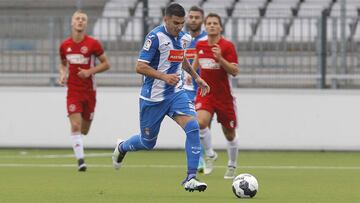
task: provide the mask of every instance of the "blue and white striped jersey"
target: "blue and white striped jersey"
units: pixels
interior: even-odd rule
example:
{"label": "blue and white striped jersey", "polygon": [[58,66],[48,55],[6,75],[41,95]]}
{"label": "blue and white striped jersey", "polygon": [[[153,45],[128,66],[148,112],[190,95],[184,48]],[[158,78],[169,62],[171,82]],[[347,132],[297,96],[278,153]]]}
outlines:
{"label": "blue and white striped jersey", "polygon": [[[197,42],[203,40],[207,40],[207,32],[203,30],[199,35],[193,38],[187,50],[187,52],[191,53],[191,56],[189,53],[188,56],[189,62],[192,64],[194,57],[191,57],[193,53],[195,56],[196,52],[196,48],[195,50],[196,44]],[[196,91],[198,87],[198,86],[194,79],[192,79],[192,84],[184,84],[184,89],[192,91]],[[198,67],[197,72],[200,76],[200,68],[199,69]]]}
{"label": "blue and white striped jersey", "polygon": [[166,74],[177,74],[180,80],[176,86],[172,86],[167,84],[163,81],[150,77],[144,76],[143,83],[141,90],[140,98],[149,101],[157,102],[169,98],[175,93],[183,90],[183,71],[181,67],[181,63],[184,57],[184,51],[189,45],[191,41],[191,36],[181,31],[177,37],[173,37],[170,33],[167,32],[165,25],[160,25],[152,30],[146,37],[142,50],[140,52],[138,61],[145,62],[150,66],[156,70]]}

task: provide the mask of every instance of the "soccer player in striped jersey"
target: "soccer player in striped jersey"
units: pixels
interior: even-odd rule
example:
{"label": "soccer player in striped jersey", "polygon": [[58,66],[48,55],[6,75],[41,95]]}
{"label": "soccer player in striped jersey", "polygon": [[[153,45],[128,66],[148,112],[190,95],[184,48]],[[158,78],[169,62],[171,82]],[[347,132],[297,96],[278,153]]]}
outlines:
{"label": "soccer player in striped jersey", "polygon": [[112,157],[114,169],[119,169],[127,152],[142,150],[150,150],[154,148],[161,124],[165,116],[172,118],[177,124],[183,128],[186,134],[185,148],[187,159],[187,175],[182,184],[186,191],[203,191],[207,188],[207,184],[196,179],[197,167],[199,162],[200,150],[199,125],[196,119],[196,112],[193,104],[187,96],[183,88],[183,70],[187,71],[194,78],[200,89],[202,97],[210,91],[209,87],[192,68],[187,59],[185,54],[185,50],[191,42],[191,37],[182,31],[185,21],[185,9],[179,4],[173,3],[168,5],[165,11],[164,24],[155,28],[147,35],[142,49],[140,52],[138,62],[136,68],[137,73],[142,74],[144,77],[140,95],[140,133],[133,136],[124,141],[118,140]]}
{"label": "soccer player in striped jersey", "polygon": [[[71,24],[72,31],[71,36],[62,42],[59,49],[61,61],[59,68],[59,73],[60,75],[58,83],[63,87],[66,83],[68,88],[67,95],[67,109],[71,127],[71,136],[74,153],[78,163],[78,171],[86,171],[87,167],[84,160],[84,149],[82,136],[88,134],[91,124],[93,119],[96,101],[96,91],[94,74],[105,71],[110,67],[108,60],[99,41],[85,34],[88,20],[87,14],[84,12],[79,10],[74,13],[72,17]],[[98,65],[94,61],[98,58],[100,62]]]}

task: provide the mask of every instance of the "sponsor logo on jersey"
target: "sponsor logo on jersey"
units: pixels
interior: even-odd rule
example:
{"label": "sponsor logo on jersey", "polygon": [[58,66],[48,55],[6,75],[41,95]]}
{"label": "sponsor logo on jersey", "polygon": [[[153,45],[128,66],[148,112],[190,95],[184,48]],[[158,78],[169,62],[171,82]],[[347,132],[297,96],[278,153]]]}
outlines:
{"label": "sponsor logo on jersey", "polygon": [[71,64],[88,64],[90,59],[87,57],[85,57],[81,54],[68,54],[67,53],[66,58],[70,65]]}
{"label": "sponsor logo on jersey", "polygon": [[184,58],[184,50],[170,50],[169,53],[169,55],[167,60],[170,62],[182,62]]}
{"label": "sponsor logo on jersey", "polygon": [[201,68],[206,69],[220,69],[220,64],[215,61],[214,59],[210,58],[201,58],[199,59],[199,63],[201,67]]}
{"label": "sponsor logo on jersey", "polygon": [[196,54],[196,49],[192,48],[191,49],[187,49],[186,52],[186,57],[189,59],[194,59]]}
{"label": "sponsor logo on jersey", "polygon": [[152,43],[151,39],[146,39],[146,41],[144,43],[143,49],[147,51],[149,51]]}
{"label": "sponsor logo on jersey", "polygon": [[84,46],[82,46],[80,50],[81,53],[84,54],[88,53],[88,47]]}

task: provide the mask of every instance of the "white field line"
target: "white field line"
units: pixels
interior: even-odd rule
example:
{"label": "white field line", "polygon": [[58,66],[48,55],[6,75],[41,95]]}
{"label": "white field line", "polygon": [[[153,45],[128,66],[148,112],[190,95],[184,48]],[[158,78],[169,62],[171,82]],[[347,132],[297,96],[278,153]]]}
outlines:
{"label": "white field line", "polygon": [[[249,166],[240,166],[237,168],[244,169],[262,169],[285,170],[360,170],[360,166],[288,166],[282,165],[274,166],[276,165],[262,166],[253,166],[247,165]],[[0,168],[10,167],[17,168],[25,167],[40,168],[63,168],[76,167],[76,165],[74,164],[30,164],[8,163],[2,163],[1,165],[0,163]],[[121,167],[128,168],[182,168],[186,168],[186,166],[184,165],[150,165],[152,164],[146,165],[127,165],[125,164]],[[91,168],[112,168],[111,164],[105,165],[107,164],[89,164],[87,165]],[[213,166],[216,168],[226,168],[226,166]]]}
{"label": "white field line", "polygon": [[[291,170],[360,170],[360,166],[314,166],[306,165],[308,166],[294,165],[266,165],[260,166],[262,165],[254,166],[249,165],[247,166],[238,166],[238,168],[243,169],[271,169],[284,170],[282,169]],[[0,163],[0,167],[22,167],[45,168],[61,168],[76,167],[76,164],[34,164],[28,163],[30,164],[12,163]],[[0,158],[11,158],[9,159],[18,158],[28,158],[45,159],[68,158],[72,158],[75,156],[72,154],[64,154],[42,155],[30,155],[26,153],[21,153],[18,155],[10,155],[0,156]],[[153,164],[143,165],[131,165],[124,164],[123,167],[128,168],[186,168],[186,165],[157,165]],[[90,153],[85,155],[87,157],[111,157],[112,153]],[[112,164],[88,164],[89,167],[94,168],[112,168]],[[226,166],[213,166],[216,168],[226,168]]]}

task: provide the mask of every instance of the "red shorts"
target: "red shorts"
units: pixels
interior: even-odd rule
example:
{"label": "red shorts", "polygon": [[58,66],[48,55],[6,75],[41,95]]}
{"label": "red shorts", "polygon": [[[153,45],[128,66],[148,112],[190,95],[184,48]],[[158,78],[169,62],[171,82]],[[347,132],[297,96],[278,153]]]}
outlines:
{"label": "red shorts", "polygon": [[74,113],[81,113],[83,119],[91,121],[93,119],[96,102],[96,92],[94,91],[86,91],[88,92],[80,91],[68,91],[67,98],[67,107],[68,115],[70,115]]}
{"label": "red shorts", "polygon": [[227,128],[234,129],[238,126],[237,125],[236,108],[235,99],[226,99],[220,100],[213,97],[209,95],[208,95],[204,97],[198,96],[196,98],[195,105],[196,111],[200,110],[204,110],[208,111],[212,116],[215,112],[217,115],[217,121]]}

